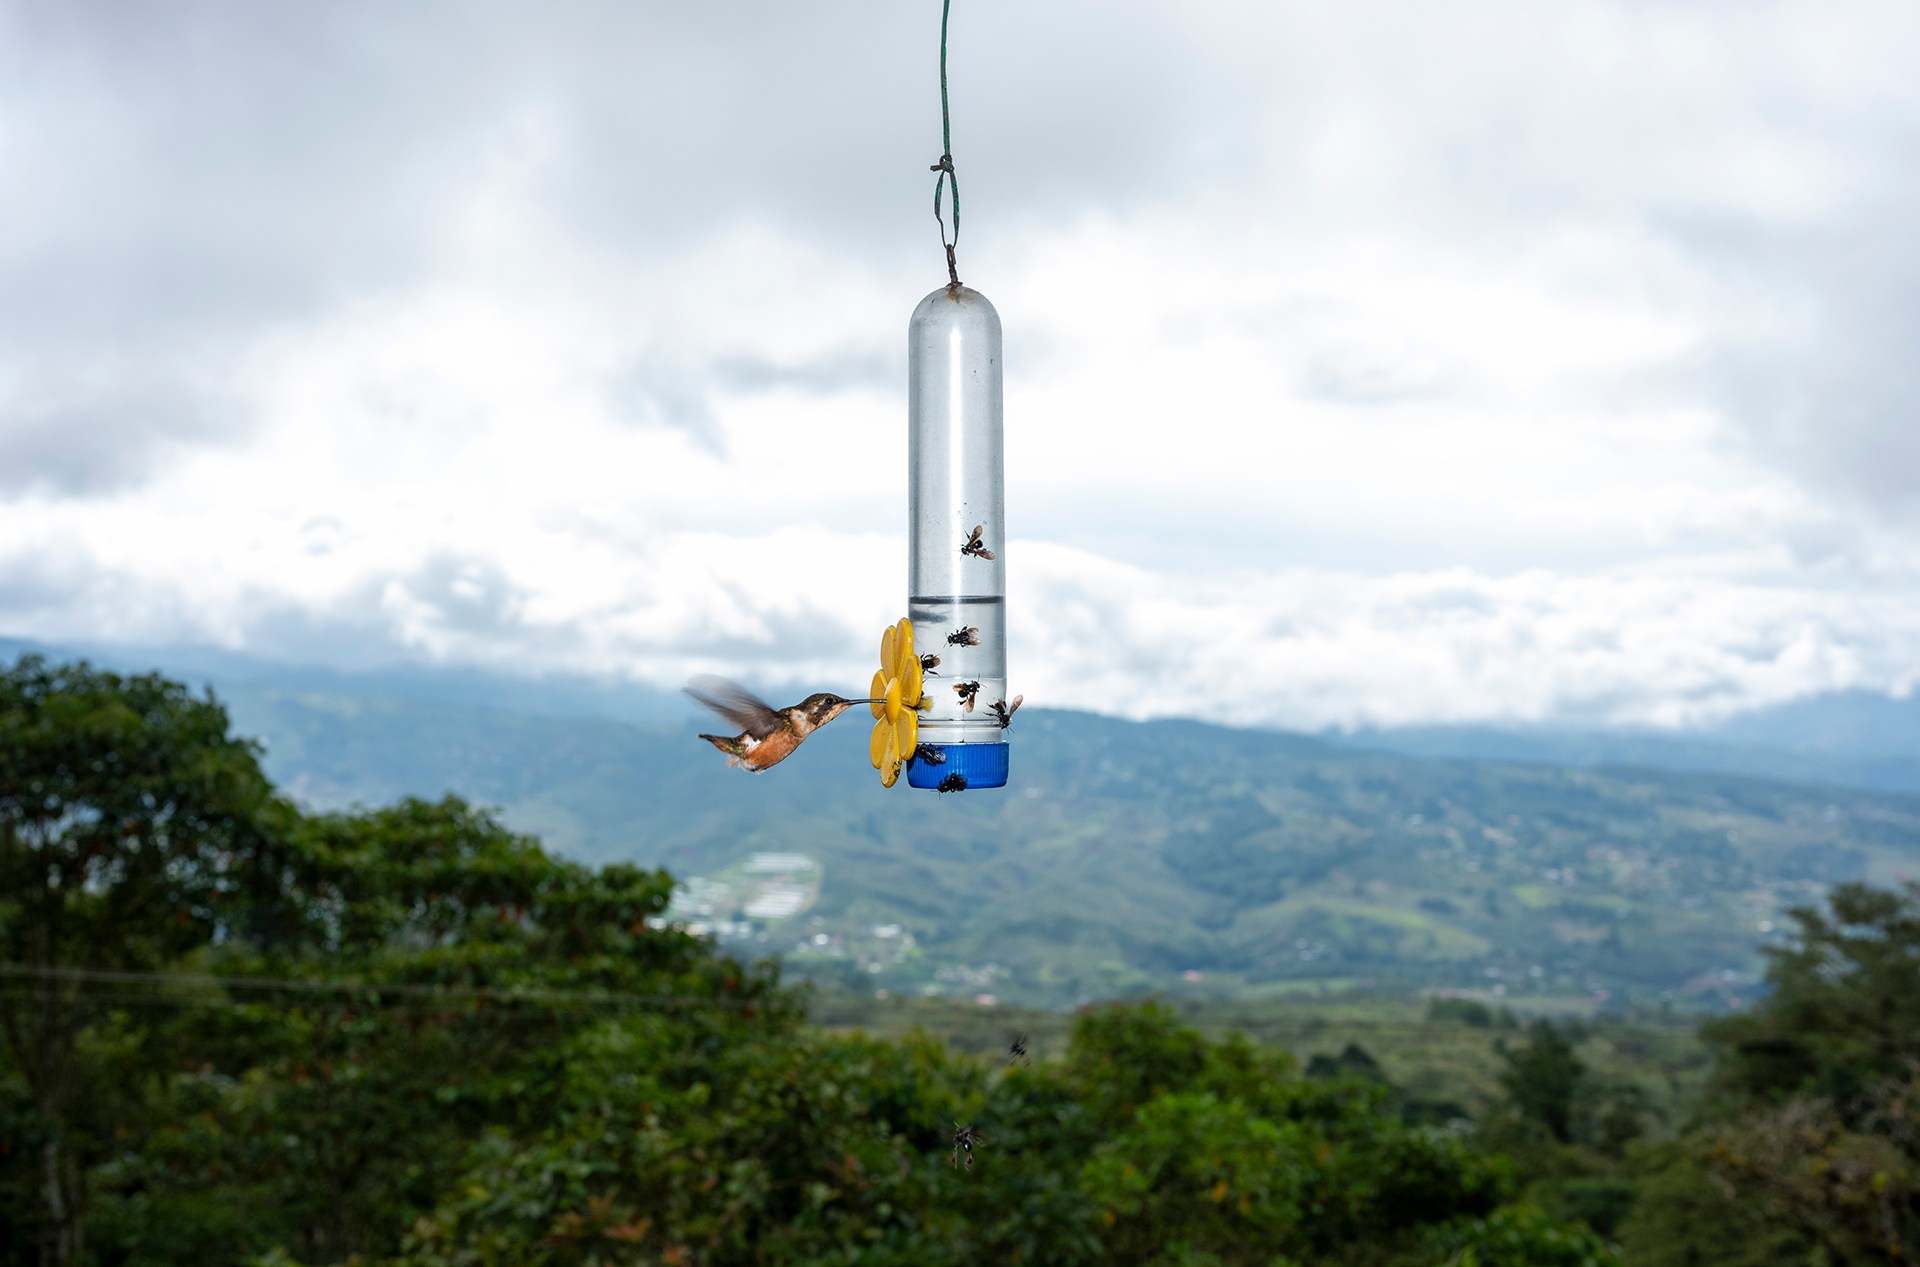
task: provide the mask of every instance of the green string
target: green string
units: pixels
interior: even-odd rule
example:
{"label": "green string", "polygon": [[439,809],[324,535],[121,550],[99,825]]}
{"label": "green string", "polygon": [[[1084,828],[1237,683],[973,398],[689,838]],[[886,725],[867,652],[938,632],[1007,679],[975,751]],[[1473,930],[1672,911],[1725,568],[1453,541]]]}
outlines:
{"label": "green string", "polygon": [[[947,73],[947,37],[951,0],[943,0],[940,54],[940,83],[942,116],[943,154],[929,170],[937,173],[933,206],[947,260],[951,287],[960,286],[955,255],[960,226],[960,198],[951,150],[951,136]],[[943,185],[950,185],[952,193],[953,223],[952,238],[949,240],[942,208]]]}

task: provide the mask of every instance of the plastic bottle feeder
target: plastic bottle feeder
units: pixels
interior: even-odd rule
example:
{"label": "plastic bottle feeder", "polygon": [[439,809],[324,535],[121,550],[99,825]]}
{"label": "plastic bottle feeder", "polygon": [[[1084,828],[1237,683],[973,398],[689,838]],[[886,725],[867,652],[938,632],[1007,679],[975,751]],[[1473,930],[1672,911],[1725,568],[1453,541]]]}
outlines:
{"label": "plastic bottle feeder", "polygon": [[964,285],[949,285],[929,294],[916,308],[909,324],[909,535],[908,606],[917,651],[940,660],[924,681],[928,704],[920,713],[918,735],[928,754],[906,765],[910,787],[951,791],[1004,787],[1008,779],[1004,484],[1001,322],[986,297]]}

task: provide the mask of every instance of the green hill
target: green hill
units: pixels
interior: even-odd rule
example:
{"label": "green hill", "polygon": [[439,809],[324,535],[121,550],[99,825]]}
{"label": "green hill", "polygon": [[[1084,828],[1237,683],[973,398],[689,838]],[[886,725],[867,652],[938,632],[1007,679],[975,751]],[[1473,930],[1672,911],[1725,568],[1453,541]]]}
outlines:
{"label": "green hill", "polygon": [[[760,777],[730,769],[686,728],[656,729],[586,718],[532,715],[447,702],[242,684],[225,692],[239,729],[265,740],[269,773],[298,797],[325,806],[451,791],[502,809],[510,823],[586,860],[631,859],[714,881],[691,895],[744,949],[780,953],[807,972],[879,988],[1055,1006],[1135,991],[1250,997],[1366,986],[1486,990],[1523,1005],[1673,1001],[1715,1007],[1752,994],[1756,944],[1780,927],[1783,907],[1812,900],[1832,881],[1920,870],[1920,798],[1707,774],[1431,759],[1344,748],[1301,737],[1180,722],[1133,723],[1083,714],[1024,709],[1014,730],[1016,772],[1008,790],[948,796],[881,787],[865,761],[866,725],[852,715],[824,731],[781,767]],[[756,875],[745,865],[754,853],[803,855],[809,867],[798,875]],[[741,908],[759,883],[784,885],[791,898],[747,920]],[[759,872],[799,864],[762,858]]]}

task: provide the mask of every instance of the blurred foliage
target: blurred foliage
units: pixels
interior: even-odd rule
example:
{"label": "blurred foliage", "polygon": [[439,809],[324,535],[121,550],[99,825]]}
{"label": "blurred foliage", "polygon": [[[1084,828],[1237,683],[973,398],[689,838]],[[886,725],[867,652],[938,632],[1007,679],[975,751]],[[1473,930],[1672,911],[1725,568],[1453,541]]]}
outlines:
{"label": "blurred foliage", "polygon": [[[1411,1125],[1388,1105],[1392,1090],[1363,1055],[1308,1079],[1285,1051],[1205,1035],[1160,1004],[1092,1009],[1076,1018],[1057,1058],[1026,1064],[959,1053],[923,1034],[887,1040],[808,1028],[803,994],[660,921],[672,887],[665,873],[567,863],[456,798],[315,816],[275,796],[217,703],[163,682],[25,660],[6,677],[0,723],[10,1033],[0,1072],[0,1243],[13,1258],[109,1264],[391,1264],[1166,1263],[1428,1264],[1438,1261],[1600,1262],[1607,1251],[1590,1233],[1521,1205],[1513,1167],[1456,1132]],[[60,1096],[48,1098],[45,1042],[61,1052]],[[968,1166],[954,1144],[963,1123],[978,1141]],[[49,1156],[69,1167],[71,1182],[43,1183]]]}
{"label": "blurred foliage", "polygon": [[[673,884],[664,872],[568,863],[456,797],[315,815],[276,795],[217,703],[163,682],[25,660],[0,679],[0,934],[7,938],[0,1068],[0,1261],[477,1267],[529,1264],[1259,1264],[1265,1267],[1558,1267],[1920,1263],[1920,889],[1835,888],[1826,907],[1795,910],[1796,937],[1768,952],[1770,991],[1755,1008],[1707,1027],[1718,1063],[1668,1023],[1515,1017],[1473,999],[1273,1006],[1191,1000],[1087,1007],[1068,1015],[829,995],[816,998],[661,921]],[[1012,1030],[1027,1032],[1031,1061],[1009,1052]]]}
{"label": "blurred foliage", "polygon": [[157,676],[125,677],[27,656],[0,672],[0,963],[0,1049],[5,1051],[8,1107],[31,1105],[0,1161],[16,1174],[37,1172],[42,1215],[23,1231],[24,1219],[9,1218],[5,1241],[37,1240],[51,1262],[74,1262],[83,1254],[89,1169],[110,1151],[117,1136],[144,1114],[138,1086],[174,1056],[163,1032],[103,1016],[71,972],[132,973],[161,967],[209,943],[218,931],[242,936],[266,932],[284,906],[273,877],[284,860],[284,830],[296,816],[259,771],[255,746],[229,736],[224,710]]}
{"label": "blurred foliage", "polygon": [[1724,1048],[1714,1083],[1719,1096],[1737,1105],[1777,1103],[1802,1094],[1822,1097],[1844,1106],[1857,1100],[1874,1085],[1901,1076],[1920,1055],[1920,884],[1909,882],[1894,891],[1847,883],[1833,888],[1826,908],[1800,907],[1789,912],[1799,931],[1792,943],[1768,948],[1770,994],[1762,1005],[1746,1013],[1718,1020],[1702,1028],[1706,1038]]}
{"label": "blurred foliage", "polygon": [[1573,1046],[1549,1021],[1536,1021],[1529,1027],[1527,1044],[1514,1050],[1501,1043],[1497,1048],[1505,1064],[1499,1076],[1502,1087],[1520,1113],[1546,1130],[1560,1144],[1572,1141],[1575,1099],[1587,1077],[1586,1066],[1578,1059]]}

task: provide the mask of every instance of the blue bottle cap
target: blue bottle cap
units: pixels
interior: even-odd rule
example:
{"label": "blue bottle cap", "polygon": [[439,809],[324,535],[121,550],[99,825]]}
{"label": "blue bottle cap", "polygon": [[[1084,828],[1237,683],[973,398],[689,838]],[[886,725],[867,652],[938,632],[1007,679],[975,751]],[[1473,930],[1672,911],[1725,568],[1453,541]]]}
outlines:
{"label": "blue bottle cap", "polygon": [[1001,743],[937,744],[924,745],[946,759],[938,763],[917,759],[909,764],[906,771],[909,787],[939,790],[944,782],[948,791],[1004,787],[1008,781],[1010,761],[1010,744]]}

